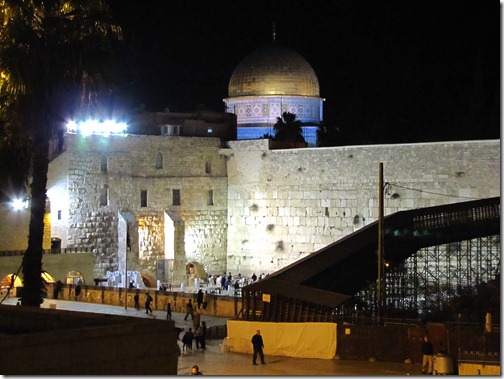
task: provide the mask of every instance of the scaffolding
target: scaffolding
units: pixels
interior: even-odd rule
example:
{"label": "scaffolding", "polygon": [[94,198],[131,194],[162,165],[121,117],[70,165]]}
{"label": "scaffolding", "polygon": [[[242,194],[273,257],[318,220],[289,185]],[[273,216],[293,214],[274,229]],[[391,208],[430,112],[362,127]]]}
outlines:
{"label": "scaffolding", "polygon": [[[422,248],[397,266],[386,268],[385,301],[385,308],[406,312],[412,314],[422,314],[425,309],[441,310],[445,303],[456,295],[457,289],[476,285],[495,279],[500,272],[500,235],[495,235]],[[364,290],[359,292],[355,296],[355,301],[364,305],[373,315],[376,311],[376,283]]]}

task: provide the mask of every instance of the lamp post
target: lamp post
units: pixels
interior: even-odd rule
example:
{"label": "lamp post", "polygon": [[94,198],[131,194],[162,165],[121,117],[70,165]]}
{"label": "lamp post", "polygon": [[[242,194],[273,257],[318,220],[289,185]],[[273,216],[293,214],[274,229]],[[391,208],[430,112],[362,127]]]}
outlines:
{"label": "lamp post", "polygon": [[378,228],[378,258],[377,267],[378,271],[377,286],[377,320],[379,325],[382,311],[382,307],[384,288],[384,276],[383,263],[384,259],[383,238],[383,223],[384,213],[383,206],[384,200],[383,175],[383,162],[379,162],[379,205]]}

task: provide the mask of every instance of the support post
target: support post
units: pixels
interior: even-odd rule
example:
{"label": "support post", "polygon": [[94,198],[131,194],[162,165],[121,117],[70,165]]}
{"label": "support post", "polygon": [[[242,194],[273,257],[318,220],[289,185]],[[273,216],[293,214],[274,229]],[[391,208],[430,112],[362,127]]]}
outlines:
{"label": "support post", "polygon": [[380,325],[381,320],[383,300],[384,284],[383,276],[384,276],[383,268],[384,268],[383,264],[384,260],[383,257],[384,253],[383,248],[383,220],[384,214],[383,205],[384,201],[383,196],[384,189],[383,182],[383,162],[379,162],[379,206],[378,229],[378,258],[377,267],[378,271],[377,288],[377,320]]}

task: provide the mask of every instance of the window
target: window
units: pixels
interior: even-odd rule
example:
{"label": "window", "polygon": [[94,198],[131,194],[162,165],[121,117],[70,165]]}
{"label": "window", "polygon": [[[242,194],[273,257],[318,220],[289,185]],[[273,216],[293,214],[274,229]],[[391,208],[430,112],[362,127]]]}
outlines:
{"label": "window", "polygon": [[173,201],[172,199],[172,205],[181,205],[180,196],[180,190],[178,189],[173,189],[172,192]]}
{"label": "window", "polygon": [[63,211],[59,210],[57,212],[57,219],[60,220],[62,219],[62,212]]}
{"label": "window", "polygon": [[108,170],[108,160],[106,156],[104,155],[101,156],[100,169],[102,173],[106,173]]}
{"label": "window", "polygon": [[181,130],[181,126],[179,125],[170,125],[166,124],[168,125],[160,125],[160,131],[161,135],[180,135]]}
{"label": "window", "polygon": [[156,160],[155,165],[156,169],[162,169],[163,167],[163,155],[159,152],[157,152],[156,156]]}
{"label": "window", "polygon": [[208,193],[207,205],[214,205],[214,195],[213,190],[209,190]]}
{"label": "window", "polygon": [[212,162],[208,161],[205,164],[205,173],[210,174],[212,170],[211,163]]}
{"label": "window", "polygon": [[140,198],[141,202],[140,206],[143,207],[147,207],[147,190],[141,190],[141,195],[140,193],[141,200]]}
{"label": "window", "polygon": [[108,185],[104,185],[100,192],[100,205],[102,206],[106,206],[108,205],[109,191]]}

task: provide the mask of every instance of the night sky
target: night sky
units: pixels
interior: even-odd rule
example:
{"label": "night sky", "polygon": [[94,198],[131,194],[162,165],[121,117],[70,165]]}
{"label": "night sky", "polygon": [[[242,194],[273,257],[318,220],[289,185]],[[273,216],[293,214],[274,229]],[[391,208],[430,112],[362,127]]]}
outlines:
{"label": "night sky", "polygon": [[108,0],[116,18],[123,27],[129,54],[124,61],[132,71],[120,90],[136,106],[143,104],[148,111],[160,111],[167,107],[172,111],[191,111],[203,105],[209,110],[224,111],[223,98],[227,97],[228,83],[234,69],[246,55],[272,40],[272,22],[276,23],[276,43],[296,50],[312,65],[318,77],[324,104],[324,119],[327,126],[338,128],[338,144],[411,142],[500,138],[500,2],[487,0],[462,1],[440,0],[365,0],[214,1],[206,0]]}

